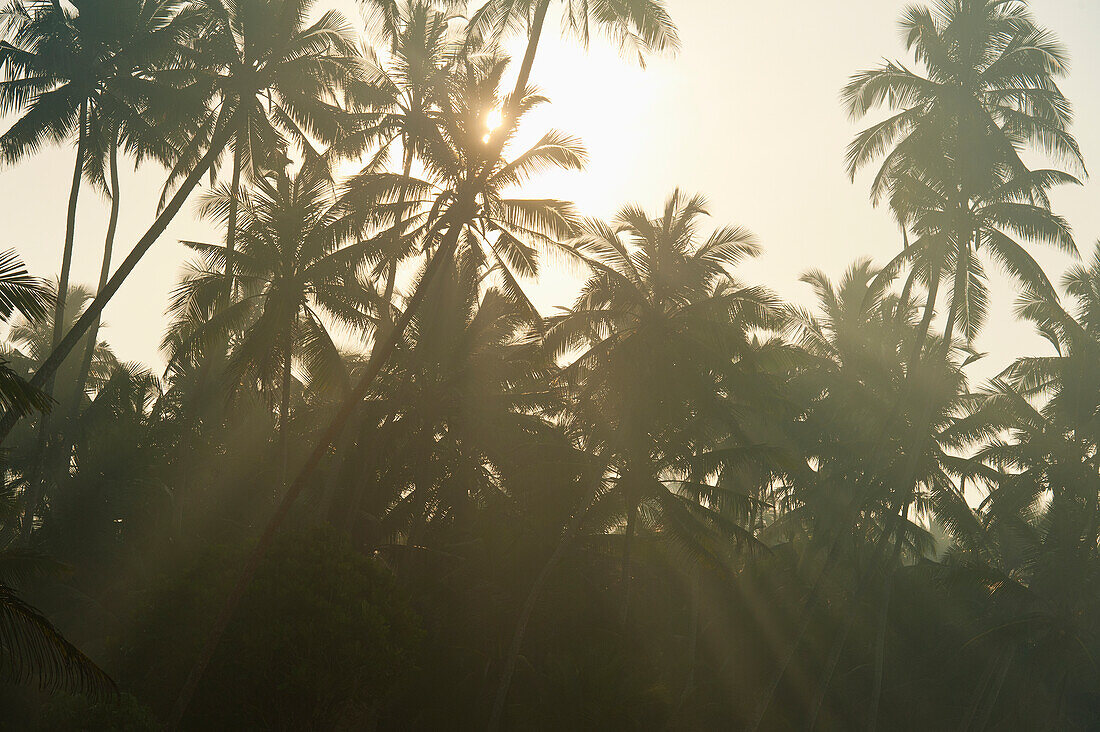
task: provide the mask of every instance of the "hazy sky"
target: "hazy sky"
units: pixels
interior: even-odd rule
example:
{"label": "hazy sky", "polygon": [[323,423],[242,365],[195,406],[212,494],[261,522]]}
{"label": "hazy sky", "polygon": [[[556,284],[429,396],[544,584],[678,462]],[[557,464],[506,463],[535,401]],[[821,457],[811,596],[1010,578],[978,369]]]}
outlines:
{"label": "hazy sky", "polygon": [[[842,111],[837,96],[850,74],[888,57],[904,57],[897,22],[904,0],[750,2],[746,0],[670,0],[669,7],[680,28],[684,49],[677,58],[654,60],[645,71],[621,60],[598,41],[587,54],[549,32],[534,68],[534,80],[554,102],[530,120],[535,133],[550,125],[582,137],[592,160],[586,172],[543,179],[529,189],[532,195],[572,198],[587,215],[608,216],[628,200],[654,208],[677,186],[708,195],[716,223],[734,222],[749,227],[761,238],[766,254],[743,269],[743,279],[768,285],[786,297],[807,301],[808,290],[796,281],[803,271],[816,267],[838,277],[852,260],[866,255],[883,262],[900,248],[899,235],[887,212],[870,208],[866,179],[850,184],[844,171],[844,147],[858,128]],[[3,247],[16,246],[34,273],[54,277],[59,267],[66,201],[75,151],[70,148],[45,150],[33,160],[0,172],[0,198],[3,202]],[[158,364],[166,301],[187,255],[178,238],[209,238],[209,227],[181,214],[107,308],[105,335],[120,357]],[[1100,166],[1100,1],[1094,0],[1032,0],[1033,14],[1062,37],[1073,58],[1073,71],[1062,87],[1077,109],[1075,132],[1089,164]],[[978,346],[992,355],[972,373],[986,377],[1023,350],[1042,347],[1028,327],[1012,319],[1013,290],[1003,278],[995,277],[992,318]],[[152,221],[163,172],[149,168],[125,177],[116,259],[120,260]],[[77,229],[73,281],[94,283],[98,273],[106,215],[105,202],[89,189],[82,196]],[[1056,193],[1054,205],[1074,226],[1079,248],[1088,256],[1100,233],[1099,183]],[[539,290],[539,304],[567,303],[573,295],[570,279],[549,274]],[[1053,280],[1060,276],[1068,260],[1060,255],[1036,251]]]}

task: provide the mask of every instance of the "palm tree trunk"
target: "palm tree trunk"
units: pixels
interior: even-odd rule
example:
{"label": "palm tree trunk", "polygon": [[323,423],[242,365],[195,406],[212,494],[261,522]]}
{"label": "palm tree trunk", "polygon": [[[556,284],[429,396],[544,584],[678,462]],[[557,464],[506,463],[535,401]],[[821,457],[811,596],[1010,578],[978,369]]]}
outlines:
{"label": "palm tree trunk", "polygon": [[[74,325],[37,369],[29,383],[39,389],[55,375],[58,368],[84,335],[101,315],[104,308],[144,256],[164,231],[225,146],[231,133],[225,128],[214,136],[209,149],[147,231],[123,261],[105,286],[88,306]],[[21,417],[16,411],[8,410],[0,421],[0,446],[8,436]]]}
{"label": "palm tree trunk", "polygon": [[[405,141],[404,145],[403,182],[399,190],[399,197],[396,218],[394,227],[398,238],[402,235],[401,229],[403,225],[404,213],[407,197],[407,187],[406,183],[411,174],[412,160],[412,155]],[[387,326],[392,327],[393,321],[393,307],[392,303],[394,293],[398,262],[396,255],[389,261],[384,294],[384,303],[386,307],[385,315]]]}
{"label": "palm tree trunk", "polygon": [[[55,349],[62,336],[74,245],[78,199],[81,186],[87,133],[88,101],[84,100],[80,104],[76,153],[72,181],[68,201],[61,267],[59,275],[50,346]],[[40,417],[36,465],[29,482],[29,495],[23,513],[23,535],[28,536],[33,527],[33,517],[45,491],[42,481],[46,480],[48,470],[46,466],[53,465],[54,451],[49,448],[53,420],[50,412],[43,412]],[[40,386],[47,395],[53,396],[55,384],[54,374]],[[54,9],[61,12],[59,3]]]}
{"label": "palm tree trunk", "polygon": [[[51,341],[51,349],[56,348],[63,334],[65,310],[70,276],[75,234],[75,228],[78,200],[82,179],[86,140],[86,131],[88,112],[87,101],[83,101],[80,108],[78,140],[75,163],[68,204],[65,235],[61,268],[59,278],[58,291],[55,305],[53,327]],[[52,378],[48,383],[47,392],[52,391]]]}
{"label": "palm tree trunk", "polygon": [[232,304],[235,293],[234,267],[233,263],[236,237],[241,174],[241,149],[245,138],[239,128],[235,135],[232,158],[231,192],[227,222],[225,274],[226,282],[226,305]]}
{"label": "palm tree trunk", "polygon": [[698,641],[701,617],[701,582],[698,570],[691,575],[690,606],[691,619],[690,620],[688,642],[688,661],[687,676],[676,708],[676,717],[680,717],[687,702],[695,688],[697,673]]}
{"label": "palm tree trunk", "polygon": [[[118,173],[118,135],[116,129],[109,156],[109,165],[111,205],[108,226],[106,234],[100,274],[97,287],[97,293],[103,290],[109,278],[114,239],[116,234],[120,210],[120,185]],[[85,389],[96,349],[98,333],[101,323],[101,317],[97,316],[89,329],[88,341],[82,359],[77,381],[78,389]],[[73,417],[76,414],[74,406]]]}
{"label": "palm tree trunk", "polygon": [[874,732],[877,727],[878,715],[884,682],[886,653],[886,638],[888,627],[888,614],[894,579],[893,568],[900,556],[905,533],[905,523],[910,504],[906,502],[897,518],[897,529],[891,559],[884,569],[886,573],[880,607],[880,613],[875,645],[875,674],[873,684],[870,709],[868,715],[868,732]]}
{"label": "palm tree trunk", "polygon": [[516,666],[521,652],[526,630],[537,601],[548,578],[563,556],[577,534],[588,510],[580,512],[573,518],[555,549],[530,588],[517,620],[505,664],[501,674],[488,726],[488,732],[496,732],[500,727],[503,716],[504,708]]}
{"label": "palm tree trunk", "polygon": [[292,378],[293,334],[292,330],[286,334],[286,341],[283,351],[281,398],[279,417],[279,428],[280,458],[282,462],[280,484],[285,487],[287,479],[289,440],[288,424],[290,407],[290,394]]}
{"label": "palm tree trunk", "polygon": [[812,619],[812,608],[823,585],[825,577],[835,558],[840,545],[840,537],[836,536],[831,542],[822,566],[799,608],[800,621],[798,630],[787,651],[768,684],[754,713],[752,720],[746,729],[750,732],[756,732],[766,717],[776,693],[807,633]]}
{"label": "palm tree trunk", "polygon": [[933,266],[930,272],[930,280],[923,314],[918,329],[909,362],[909,369],[914,368],[918,362],[925,342],[929,333],[934,315],[940,282],[940,272],[938,266]]}

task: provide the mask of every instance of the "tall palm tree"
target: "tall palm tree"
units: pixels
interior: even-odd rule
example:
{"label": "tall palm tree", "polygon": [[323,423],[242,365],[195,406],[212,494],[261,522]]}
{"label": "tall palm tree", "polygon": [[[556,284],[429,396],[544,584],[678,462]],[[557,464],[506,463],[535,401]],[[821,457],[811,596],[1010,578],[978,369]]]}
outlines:
{"label": "tall palm tree", "polygon": [[[179,37],[174,21],[179,11],[175,3],[130,0],[118,3],[76,3],[76,14],[70,15],[59,3],[23,0],[6,8],[4,30],[9,39],[0,46],[0,67],[7,77],[0,85],[0,109],[5,113],[23,111],[22,115],[0,138],[0,158],[11,164],[37,150],[44,142],[64,140],[75,132],[77,149],[68,207],[55,321],[54,348],[60,340],[73,251],[77,203],[84,171],[96,158],[90,144],[108,118],[114,127],[134,128],[130,137],[151,139],[142,107],[150,102],[149,85],[140,78],[141,71]],[[118,146],[118,133],[103,145]]]}
{"label": "tall palm tree", "polygon": [[[787,388],[798,408],[798,418],[788,422],[788,441],[798,458],[785,462],[786,472],[770,502],[788,507],[767,529],[771,540],[803,544],[803,564],[814,572],[800,601],[800,620],[790,645],[779,653],[779,664],[754,715],[753,730],[762,723],[814,617],[825,584],[852,575],[851,603],[857,608],[872,587],[890,588],[889,579],[903,559],[922,556],[928,537],[921,520],[934,519],[960,533],[974,530],[977,521],[958,485],[960,476],[971,477],[968,463],[954,456],[960,442],[948,436],[956,415],[965,404],[965,380],[955,353],[942,347],[942,338],[925,332],[907,286],[900,296],[890,292],[893,274],[884,275],[865,260],[854,263],[837,284],[819,271],[808,272],[802,279],[813,288],[819,304],[815,310],[788,307],[786,333],[812,360],[793,371]],[[817,717],[857,614],[852,609],[832,646],[821,681],[807,713],[809,720]],[[911,351],[930,355],[914,362],[909,357]],[[858,569],[850,573],[838,572],[842,563]]]}
{"label": "tall palm tree", "polygon": [[[291,484],[261,537],[192,671],[177,703],[172,720],[178,723],[226,625],[275,533],[310,476],[344,428],[358,402],[362,400],[393,351],[424,296],[424,286],[417,288],[389,335],[373,349],[370,360],[359,381],[317,442]],[[677,47],[678,41],[673,23],[659,0],[630,0],[624,5],[611,6],[602,2],[584,8],[582,28],[589,28],[590,9],[595,26],[617,30],[620,40],[641,39],[648,50],[659,52]],[[503,120],[514,117],[526,89],[551,0],[539,0],[537,8],[530,3],[514,3],[501,0],[485,4],[472,24],[476,28],[489,28],[494,20],[505,21],[504,26],[513,27],[523,10],[532,11],[528,43],[515,88],[502,110]],[[421,281],[427,285],[453,256],[462,230],[461,222],[469,220],[477,207],[478,186],[472,185],[476,180],[484,181],[491,172],[491,166],[485,166],[473,175],[467,176],[445,213],[438,218],[433,228],[438,232],[445,231]],[[506,140],[500,135],[490,135],[486,145],[489,153],[486,159],[494,163],[499,159]]]}
{"label": "tall palm tree", "polygon": [[[194,80],[209,100],[206,127],[211,133],[222,122],[232,130],[229,146],[231,158],[231,191],[240,196],[242,176],[248,181],[267,170],[277,169],[285,158],[288,141],[310,160],[320,157],[313,145],[333,143],[345,128],[347,111],[340,106],[358,65],[358,52],[351,23],[337,11],[326,11],[311,27],[303,26],[314,4],[314,0],[208,0],[203,4],[209,25],[195,38],[193,60],[204,73]],[[232,261],[236,238],[238,203],[231,198],[226,231],[226,259],[227,295],[232,288]],[[185,175],[198,149],[192,146],[191,155],[184,157],[168,182]]]}
{"label": "tall palm tree", "polygon": [[755,348],[754,332],[774,323],[773,299],[764,290],[739,284],[731,270],[759,251],[753,237],[741,227],[723,227],[704,238],[699,229],[701,218],[706,215],[705,200],[675,192],[670,196],[660,217],[652,218],[636,207],[622,208],[613,226],[595,221],[575,245],[594,271],[572,309],[549,320],[546,345],[558,359],[578,352],[560,376],[574,396],[574,418],[584,424],[587,445],[607,462],[611,492],[625,519],[622,564],[625,608],[629,606],[631,546],[640,516],[674,535],[697,519],[718,529],[737,530],[707,510],[732,495],[726,486],[701,486],[691,479],[690,459],[718,446],[719,435],[739,434],[745,425],[730,425],[728,415],[741,411],[732,405],[745,402],[745,395],[726,392],[720,375]]}
{"label": "tall palm tree", "polygon": [[[449,15],[435,8],[436,3],[414,2],[392,2],[381,0],[373,10],[372,19],[383,47],[369,53],[367,66],[369,74],[365,82],[368,90],[360,95],[370,101],[370,112],[359,115],[355,132],[346,136],[338,145],[340,154],[350,157],[376,147],[363,174],[375,171],[397,150],[403,179],[410,179],[416,158],[421,154],[428,139],[439,135],[442,110],[446,108],[454,68],[464,49],[459,37],[450,31]],[[408,185],[397,189],[388,249],[394,250],[386,257],[383,302],[392,303],[399,263],[408,253],[408,242],[403,238],[409,193]],[[392,325],[392,308],[388,306],[384,315]]]}
{"label": "tall palm tree", "polygon": [[[125,0],[117,3],[77,4],[87,21],[109,29],[111,46],[117,50],[110,75],[104,79],[100,102],[90,110],[87,128],[85,176],[108,196],[110,205],[97,291],[105,287],[110,274],[121,203],[121,186],[119,176],[119,152],[130,153],[136,165],[152,160],[162,165],[170,165],[178,153],[173,144],[187,124],[190,111],[167,86],[148,74],[148,70],[168,64],[178,53],[198,19],[196,11],[162,0]],[[101,320],[97,316],[90,328],[89,347],[84,349],[77,384],[83,384],[90,369]],[[181,131],[168,131],[169,124],[180,127]]]}
{"label": "tall palm tree", "polygon": [[757,347],[752,332],[774,323],[773,300],[765,291],[740,285],[730,270],[759,251],[751,234],[738,226],[722,227],[703,239],[698,225],[706,213],[705,200],[675,192],[667,200],[662,216],[654,219],[635,206],[622,209],[613,225],[593,220],[573,245],[593,273],[572,309],[547,321],[544,345],[552,361],[570,359],[556,377],[569,405],[562,419],[581,433],[585,449],[598,457],[603,477],[588,506],[570,525],[534,584],[519,617],[491,712],[490,729],[498,729],[535,596],[588,513],[609,524],[624,521],[621,565],[624,620],[630,607],[632,549],[641,516],[644,527],[679,545],[689,555],[721,564],[730,545],[743,548],[756,542],[742,522],[752,491],[734,477],[737,469],[758,460],[751,426],[752,398],[736,389],[746,383],[733,375]]}
{"label": "tall palm tree", "polygon": [[[236,3],[214,5],[189,48],[184,48],[167,68],[152,68],[149,73],[178,91],[189,110],[200,109],[199,129],[179,149],[179,159],[166,187],[176,191],[81,317],[34,373],[33,384],[44,384],[99,316],[108,302],[163,231],[239,129],[237,125],[250,112],[271,112],[261,129],[289,134],[294,143],[305,143],[302,133],[323,137],[335,128],[322,119],[335,110],[335,99],[350,80],[358,77],[358,63],[349,24],[336,12],[325,13],[315,24],[305,25],[311,0],[246,0],[253,9],[244,14],[259,28],[256,41],[263,51],[248,57],[257,67],[238,62],[209,71],[208,60],[216,64],[232,58],[237,28],[228,22],[238,17]],[[0,421],[0,442],[5,438],[19,418],[9,411]],[[231,33],[230,40],[217,40],[217,33],[222,29]],[[218,103],[212,112],[201,116],[211,100]]]}
{"label": "tall palm tree", "polygon": [[[373,325],[372,303],[357,294],[357,269],[378,255],[374,242],[356,239],[354,230],[344,227],[327,168],[313,162],[291,176],[285,173],[254,181],[252,189],[241,194],[224,187],[206,198],[201,211],[225,224],[239,201],[239,250],[233,253],[232,278],[239,284],[240,300],[218,307],[226,286],[225,259],[231,255],[228,246],[187,242],[200,256],[174,294],[169,311],[176,319],[176,326],[166,337],[166,343],[178,343],[172,360],[188,357],[188,352],[219,339],[233,343],[229,365],[230,380],[250,379],[271,395],[278,394],[280,455],[286,469],[294,362],[298,362],[317,388],[338,384],[345,377],[343,360],[326,324],[334,320],[368,331]],[[210,317],[197,320],[191,316],[197,312],[208,312]]]}
{"label": "tall palm tree", "polygon": [[[926,250],[937,249],[935,260],[924,271],[928,292],[923,329],[927,330],[937,298],[942,269],[954,268],[952,306],[945,332],[952,333],[956,318],[982,306],[982,273],[973,256],[983,244],[994,242],[993,256],[1027,285],[1038,281],[1035,263],[983,227],[973,211],[984,200],[1018,204],[1007,220],[995,223],[1023,233],[1016,225],[1031,226],[1020,219],[1036,219],[1049,231],[1050,212],[1021,210],[1025,204],[1047,209],[1046,188],[1074,180],[1063,173],[1031,174],[1020,156],[1026,147],[1035,146],[1057,160],[1084,171],[1079,146],[1067,130],[1072,118],[1070,105],[1056,84],[1067,69],[1066,53],[1051,33],[1034,23],[1025,2],[1003,2],[999,0],[962,0],[938,3],[934,9],[915,6],[906,11],[900,23],[908,47],[924,70],[924,76],[895,61],[855,75],[842,94],[851,117],[858,120],[879,106],[888,105],[895,114],[858,134],[847,150],[850,176],[882,157],[871,191],[875,203],[889,197],[901,222],[926,239]],[[980,315],[964,322],[967,338],[973,336],[973,325],[981,323]],[[934,224],[916,212],[935,210]],[[1006,188],[1013,188],[1010,199],[996,199]]]}
{"label": "tall palm tree", "polygon": [[[391,228],[383,228],[376,238],[384,242],[398,227],[405,238],[397,257],[405,257],[418,246],[434,252],[440,202],[452,199],[465,183],[465,176],[481,155],[485,142],[485,111],[500,103],[499,91],[507,60],[487,53],[476,59],[465,59],[451,75],[447,97],[440,101],[431,132],[419,139],[417,156],[424,166],[424,178],[367,170],[349,179],[345,199],[351,221],[378,217],[390,208],[397,212],[388,220],[400,220]],[[539,315],[525,292],[523,282],[538,276],[540,258],[562,259],[572,256],[566,243],[576,233],[579,220],[571,203],[556,199],[528,199],[514,197],[514,190],[531,176],[549,170],[581,170],[587,162],[587,153],[578,139],[556,130],[549,130],[529,149],[510,158],[502,154],[478,189],[479,208],[466,220],[454,224],[460,231],[458,252],[470,252],[474,259],[458,254],[461,261],[477,261],[483,273],[495,276],[503,291],[526,307],[532,318]],[[514,138],[527,114],[547,101],[535,91],[529,91],[507,129],[497,131],[508,140]],[[393,279],[387,275],[385,297],[392,294]],[[380,201],[384,206],[368,206],[369,201]]]}
{"label": "tall palm tree", "polygon": [[[983,587],[983,612],[975,631],[974,645],[989,647],[992,662],[999,665],[996,685],[975,706],[985,705],[987,719],[995,707],[1014,718],[1074,728],[1081,723],[1071,715],[1075,698],[1086,698],[1095,679],[1097,605],[1094,600],[1100,569],[1100,520],[1098,466],[1100,385],[1093,365],[1100,350],[1100,246],[1088,264],[1075,266],[1065,275],[1062,285],[1074,302],[1070,310],[1045,293],[1027,291],[1020,300],[1019,314],[1033,323],[1055,349],[1054,355],[1022,357],[973,399],[971,413],[953,428],[962,442],[976,449],[973,461],[983,470],[990,492],[980,507],[983,526],[977,540],[960,546],[949,556],[948,574]],[[1027,705],[1017,704],[1018,690],[1029,687],[1037,690]]]}

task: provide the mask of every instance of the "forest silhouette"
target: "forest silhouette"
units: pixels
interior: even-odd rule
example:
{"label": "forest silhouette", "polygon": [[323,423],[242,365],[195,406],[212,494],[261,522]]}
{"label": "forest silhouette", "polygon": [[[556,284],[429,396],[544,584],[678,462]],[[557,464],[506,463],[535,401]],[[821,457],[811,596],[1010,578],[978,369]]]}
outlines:
{"label": "forest silhouette", "polygon": [[[55,144],[73,152],[67,211],[33,212],[67,222],[57,276],[32,276],[15,248],[0,254],[0,727],[50,730],[259,729],[1100,730],[1100,244],[1083,256],[1050,194],[1088,177],[1060,81],[1069,73],[1069,53],[1022,0],[930,0],[902,11],[899,58],[853,72],[839,99],[858,131],[847,148],[847,173],[897,222],[897,241],[875,243],[839,277],[806,271],[813,304],[788,303],[741,271],[769,245],[742,226],[712,220],[705,196],[674,187],[658,210],[627,203],[609,220],[587,217],[570,201],[531,197],[531,182],[547,172],[585,170],[584,141],[533,121],[549,100],[531,82],[541,42],[559,31],[584,45],[609,43],[631,64],[680,50],[674,3],[654,0],[358,0],[366,30],[318,0],[12,0],[0,13],[0,164],[9,170]],[[101,335],[103,310],[175,218],[193,211],[218,233],[211,241],[185,241],[190,258],[169,298],[161,368],[121,361]],[[1021,354],[996,378],[974,384],[975,347],[990,310],[989,272],[1006,273],[1015,285],[1017,319],[1050,343],[1045,355]],[[120,239],[121,164],[160,171],[161,200],[137,242]],[[91,195],[110,202],[98,282],[72,281],[79,202]],[[570,272],[582,284],[575,300],[540,309],[531,293],[546,270]],[[1054,282],[1032,255],[1045,246],[1077,258]]]}

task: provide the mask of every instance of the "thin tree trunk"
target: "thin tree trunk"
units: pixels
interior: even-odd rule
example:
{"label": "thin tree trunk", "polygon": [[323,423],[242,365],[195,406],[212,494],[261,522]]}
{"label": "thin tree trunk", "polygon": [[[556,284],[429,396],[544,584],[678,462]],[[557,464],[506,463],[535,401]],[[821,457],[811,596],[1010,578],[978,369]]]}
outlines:
{"label": "thin tree trunk", "polygon": [[910,370],[918,364],[923,347],[931,328],[931,323],[934,316],[940,281],[940,267],[934,263],[929,274],[930,278],[924,311],[918,329],[909,362]]}
{"label": "thin tree trunk", "polygon": [[697,659],[698,639],[700,626],[701,604],[700,596],[701,592],[699,574],[701,570],[697,569],[691,574],[690,609],[691,615],[688,640],[688,661],[687,676],[677,705],[676,716],[680,717],[684,708],[694,689],[697,675]]}
{"label": "thin tree trunk", "polygon": [[[248,559],[238,581],[210,632],[180,693],[168,725],[170,731],[178,728],[200,680],[227,626],[249,585],[262,558],[268,550],[278,529],[309,479],[342,431],[355,408],[364,398],[421,305],[427,290],[443,265],[452,260],[463,224],[476,212],[478,184],[485,182],[492,169],[492,161],[499,158],[504,145],[504,136],[499,134],[477,179],[459,187],[455,202],[433,230],[440,231],[446,226],[446,234],[433,254],[420,283],[395,326],[376,346],[361,379],[324,432],[286,492]],[[514,91],[506,103],[506,115],[518,113],[518,104],[528,83],[550,0],[540,0],[533,17],[527,48]],[[5,435],[0,422],[0,441]]]}
{"label": "thin tree trunk", "polygon": [[[118,140],[117,131],[109,155],[109,165],[111,205],[108,226],[106,234],[100,274],[97,286],[97,294],[104,289],[109,278],[113,247],[120,211],[120,184],[118,174]],[[77,381],[78,389],[85,389],[91,368],[98,338],[98,331],[101,325],[101,317],[97,316],[90,327],[87,345],[83,354]],[[74,417],[76,412],[74,406]]]}
{"label": "thin tree trunk", "polygon": [[[404,223],[404,210],[407,198],[407,187],[406,183],[411,174],[412,160],[411,152],[407,147],[407,140],[404,144],[403,182],[399,190],[399,197],[396,218],[394,226],[397,238],[400,239],[402,235],[401,229]],[[393,314],[393,300],[398,262],[395,254],[388,264],[384,294],[384,301],[386,308],[385,316],[387,327],[392,327],[394,321]]]}
{"label": "thin tree trunk", "polygon": [[290,394],[292,383],[293,334],[289,331],[286,336],[286,343],[283,350],[281,404],[280,402],[279,427],[280,457],[282,464],[280,482],[282,486],[286,487],[288,468],[289,438],[288,425],[290,406]]}
{"label": "thin tree trunk", "polygon": [[[51,339],[51,349],[56,348],[62,337],[65,323],[65,313],[73,253],[78,200],[82,179],[86,140],[86,131],[88,111],[87,101],[83,101],[80,108],[78,140],[76,156],[68,204],[65,235],[61,268],[60,272],[57,297],[55,303],[54,318]],[[53,378],[47,382],[46,393],[52,392]]]}
{"label": "thin tree trunk", "polygon": [[517,620],[508,653],[498,686],[488,726],[489,732],[496,732],[500,727],[508,694],[529,622],[537,601],[549,576],[564,555],[568,547],[579,532],[586,511],[581,511],[570,523],[554,551],[536,578],[529,591]]}
{"label": "thin tree trunk", "polygon": [[235,133],[232,154],[231,193],[228,212],[226,242],[226,257],[224,274],[226,279],[226,305],[232,304],[235,296],[235,282],[234,257],[239,203],[241,172],[241,151],[244,136],[239,128]]}
{"label": "thin tree trunk", "polygon": [[951,353],[951,343],[958,314],[960,303],[964,302],[968,295],[969,269],[969,245],[960,249],[957,259],[955,278],[952,293],[951,303],[944,329],[944,342],[947,355]]}
{"label": "thin tree trunk", "polygon": [[[78,320],[38,368],[29,383],[39,389],[54,375],[61,364],[91,327],[95,320],[100,317],[104,308],[147,252],[162,234],[227,142],[230,132],[225,129],[214,137],[210,148],[155,220],[144,236],[139,240],[101,291],[88,306]],[[16,411],[8,410],[0,421],[0,446],[8,436],[21,417]]]}
{"label": "thin tree trunk", "polygon": [[[78,201],[82,180],[87,132],[88,103],[85,99],[80,105],[77,143],[74,167],[68,203],[61,265],[56,296],[50,344],[51,351],[58,346],[65,323],[65,313],[74,245]],[[48,474],[48,466],[53,465],[55,450],[50,450],[51,436],[54,420],[51,412],[43,412],[40,416],[36,464],[29,482],[29,494],[23,513],[23,535],[28,537],[33,528],[33,516],[45,493],[44,483]],[[41,386],[42,391],[52,398],[55,387],[55,378],[52,374]],[[55,4],[55,9],[61,13],[60,4]],[[55,446],[57,452],[61,452],[60,448]]]}
{"label": "thin tree trunk", "polygon": [[795,637],[767,686],[751,722],[747,728],[748,732],[756,732],[766,717],[776,693],[808,630],[812,619],[812,608],[823,584],[824,579],[836,556],[840,543],[839,535],[831,541],[822,567],[799,609],[800,623]]}
{"label": "thin tree trunk", "polygon": [[829,688],[837,666],[846,644],[847,640],[855,620],[854,607],[848,613],[844,623],[843,630],[841,634],[834,643],[825,667],[821,684],[809,711],[806,727],[807,732],[812,732],[815,728]]}

